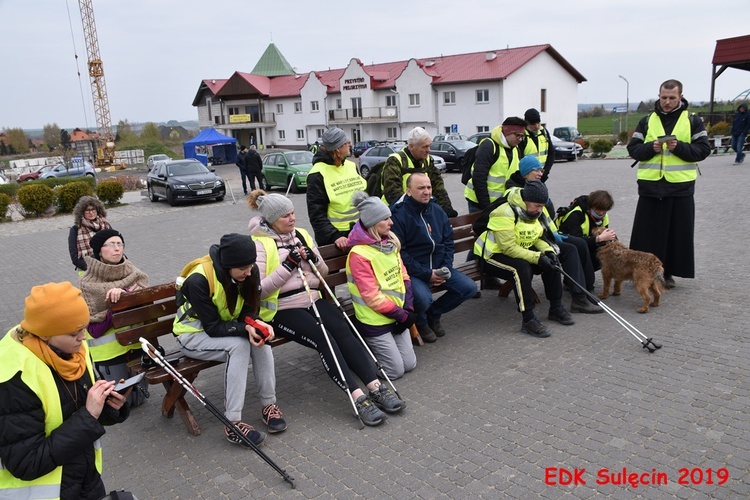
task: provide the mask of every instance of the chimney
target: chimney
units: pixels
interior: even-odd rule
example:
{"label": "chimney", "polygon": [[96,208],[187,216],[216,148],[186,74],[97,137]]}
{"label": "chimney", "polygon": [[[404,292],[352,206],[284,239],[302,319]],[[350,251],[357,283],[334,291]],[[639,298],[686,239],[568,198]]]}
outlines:
{"label": "chimney", "polygon": [[491,61],[497,58],[497,53],[493,51],[492,51],[485,53],[486,59],[486,61]]}

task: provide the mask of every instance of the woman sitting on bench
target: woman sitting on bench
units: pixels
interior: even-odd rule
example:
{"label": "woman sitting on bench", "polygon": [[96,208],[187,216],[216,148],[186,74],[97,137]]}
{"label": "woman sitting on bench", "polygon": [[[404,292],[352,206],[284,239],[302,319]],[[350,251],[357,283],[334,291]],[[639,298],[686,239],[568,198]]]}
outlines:
{"label": "woman sitting on bench", "polygon": [[[116,338],[116,330],[113,326],[111,313],[108,309],[109,304],[118,302],[122,293],[134,291],[148,286],[148,276],[132,264],[124,255],[124,236],[114,229],[105,229],[96,233],[89,241],[93,255],[84,257],[88,270],[79,278],[79,285],[89,309],[91,317],[87,330],[88,344],[97,370],[105,380],[116,381],[128,378],[133,375],[127,367],[128,361],[141,358],[142,352],[138,343],[128,346],[121,345]],[[147,382],[145,378],[129,396],[128,401],[132,407],[140,406],[148,395]]]}
{"label": "woman sitting on bench", "polygon": [[[312,260],[324,277],[329,272],[308,232],[295,226],[294,208],[291,200],[281,194],[268,194],[261,190],[255,190],[248,196],[248,205],[262,214],[249,220],[249,230],[256,244],[257,262],[261,278],[261,318],[272,325],[277,334],[303,345],[317,350],[329,377],[342,389],[348,388],[363,422],[371,426],[378,425],[388,417],[380,409],[390,413],[400,411],[405,405],[385,385],[381,385],[372,362],[362,344],[351,332],[345,319],[333,304],[321,298],[318,288],[320,283],[308,260]],[[369,395],[365,394],[352,375],[352,370],[369,388]],[[313,308],[300,271],[312,292],[317,312]],[[326,330],[334,353],[329,349],[322,328]],[[341,380],[337,365],[341,368],[345,381]]]}

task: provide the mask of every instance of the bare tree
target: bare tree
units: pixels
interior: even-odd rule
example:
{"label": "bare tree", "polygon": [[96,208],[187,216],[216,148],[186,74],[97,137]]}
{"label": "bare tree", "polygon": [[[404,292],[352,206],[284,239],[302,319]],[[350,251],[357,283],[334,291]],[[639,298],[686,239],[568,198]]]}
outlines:
{"label": "bare tree", "polygon": [[55,123],[44,125],[43,130],[43,139],[46,145],[50,151],[54,150],[60,146],[60,136],[61,128]]}

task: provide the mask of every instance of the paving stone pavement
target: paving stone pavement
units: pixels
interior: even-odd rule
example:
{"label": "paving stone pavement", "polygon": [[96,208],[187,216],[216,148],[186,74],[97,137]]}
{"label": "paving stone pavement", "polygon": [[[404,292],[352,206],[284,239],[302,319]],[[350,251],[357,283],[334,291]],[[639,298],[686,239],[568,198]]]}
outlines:
{"label": "paving stone pavement", "polygon": [[[607,299],[608,306],[665,347],[651,355],[608,315],[575,315],[575,326],[550,325],[553,337],[538,340],[519,333],[520,319],[512,299],[500,299],[490,290],[443,318],[447,336],[417,350],[418,368],[394,383],[409,407],[380,427],[359,430],[346,396],[327,379],[314,352],[292,343],[276,349],[277,397],[290,429],[267,438],[262,449],[297,481],[294,490],[252,452],[226,443],[220,423],[188,396],[203,432],[199,437],[188,436],[179,418],[169,420],[160,416],[161,387],[152,386],[152,397],[123,424],[109,428],[104,440],[104,480],[108,488],[128,488],[140,498],[466,498],[591,497],[599,495],[615,498],[750,498],[750,432],[747,364],[750,317],[744,279],[750,272],[745,228],[750,219],[746,188],[750,183],[750,168],[732,165],[732,155],[719,155],[702,162],[696,197],[696,280],[677,279],[677,288],[664,293],[662,305],[641,316],[634,311],[641,301],[629,283],[621,296]],[[109,220],[125,235],[128,257],[150,276],[152,285],[174,279],[185,262],[204,253],[225,232],[245,232],[250,213],[243,200],[173,207],[128,194],[128,205],[110,210]],[[77,279],[68,258],[66,238],[71,216],[0,225],[3,285],[0,294],[0,328],[4,332],[21,320],[24,298],[35,283]],[[594,189],[608,188],[617,200],[610,220],[623,241],[628,242],[637,196],[634,171],[626,158],[555,164],[548,185],[557,206]],[[223,369],[219,367],[203,372],[195,384],[220,408],[222,403]],[[260,408],[250,374],[244,419],[260,427]],[[458,174],[446,174],[446,183],[459,212],[466,212]],[[300,226],[308,228],[304,194],[292,196]],[[577,484],[561,486],[568,478],[561,470],[587,469]],[[538,282],[540,317],[546,317],[547,303]],[[619,484],[623,470],[638,474],[632,484]],[[233,180],[236,169],[225,165],[216,171]],[[647,484],[655,474],[664,474],[667,484]],[[720,485],[725,470],[730,476]]]}

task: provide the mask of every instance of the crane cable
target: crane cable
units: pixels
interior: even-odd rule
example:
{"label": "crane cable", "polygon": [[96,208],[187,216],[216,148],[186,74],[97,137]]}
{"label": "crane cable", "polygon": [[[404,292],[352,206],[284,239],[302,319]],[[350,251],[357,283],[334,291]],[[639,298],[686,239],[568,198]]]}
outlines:
{"label": "crane cable", "polygon": [[83,112],[86,129],[87,131],[89,129],[87,112],[84,95],[83,86],[81,79],[81,75],[79,65],[79,59],[75,42],[73,26],[71,17],[70,12],[68,0],[66,0],[66,7],[68,16],[71,35],[72,42],[73,46],[76,66],[76,71],[78,76],[79,82],[79,86],[81,95]]}

